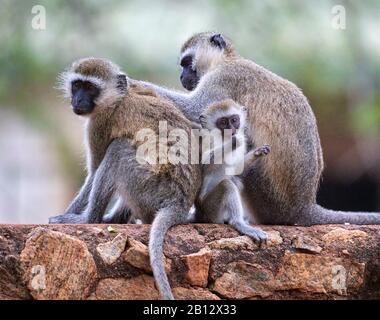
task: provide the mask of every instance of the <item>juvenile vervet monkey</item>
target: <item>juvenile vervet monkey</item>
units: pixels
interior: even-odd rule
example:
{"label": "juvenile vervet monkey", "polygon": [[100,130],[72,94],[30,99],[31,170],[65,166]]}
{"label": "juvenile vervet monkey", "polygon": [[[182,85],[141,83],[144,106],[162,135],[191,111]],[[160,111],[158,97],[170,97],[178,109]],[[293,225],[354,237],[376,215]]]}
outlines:
{"label": "juvenile vervet monkey", "polygon": [[268,143],[272,149],[271,155],[256,162],[244,173],[243,181],[250,203],[250,213],[256,222],[264,224],[304,225],[349,223],[356,224],[380,224],[380,214],[364,212],[343,212],[326,209],[316,204],[316,196],[323,167],[323,156],[315,116],[306,98],[295,85],[249,60],[238,55],[229,39],[217,33],[206,32],[196,34],[185,42],[181,50],[181,62],[182,72],[180,78],[182,85],[191,92],[187,93],[174,91],[145,82],[145,86],[154,88],[159,95],[171,99],[189,119],[196,121],[207,105],[226,99],[232,99],[238,103],[247,107],[247,144],[253,146],[259,146]]}
{"label": "juvenile vervet monkey", "polygon": [[[135,85],[129,85],[126,75],[121,72],[118,66],[104,59],[88,58],[74,62],[69,71],[63,73],[62,78],[65,93],[71,98],[71,104],[74,112],[87,118],[86,133],[88,177],[79,194],[63,215],[51,218],[49,223],[101,223],[107,206],[113,194],[117,194],[126,204],[134,217],[139,219],[144,223],[152,223],[149,242],[150,261],[155,279],[163,299],[174,299],[164,267],[163,243],[167,230],[174,225],[187,222],[189,212],[201,187],[201,166],[184,163],[176,165],[170,163],[162,164],[144,159],[144,153],[137,158],[138,147],[145,143],[135,136],[142,129],[152,131],[157,138],[159,134],[159,120],[167,120],[168,130],[175,128],[184,130],[190,138],[192,125],[171,102],[156,96],[151,90]],[[161,148],[159,139],[153,146]],[[187,144],[184,148],[190,148]]]}
{"label": "juvenile vervet monkey", "polygon": [[[244,131],[245,123],[245,109],[231,100],[224,101],[215,103],[207,107],[200,117],[200,122],[203,128],[209,130],[214,141],[210,145],[210,149],[202,150],[202,163],[209,163],[202,166],[203,181],[200,193],[196,201],[195,222],[220,223],[227,222],[241,233],[252,237],[255,241],[260,243],[266,241],[267,237],[266,233],[259,229],[251,226],[244,221],[244,213],[241,192],[242,194],[242,184],[239,179],[238,175],[243,172],[245,166],[252,165],[252,163],[260,157],[269,154],[270,148],[266,145],[246,153],[246,147]],[[231,136],[227,137],[226,130],[230,130]]]}

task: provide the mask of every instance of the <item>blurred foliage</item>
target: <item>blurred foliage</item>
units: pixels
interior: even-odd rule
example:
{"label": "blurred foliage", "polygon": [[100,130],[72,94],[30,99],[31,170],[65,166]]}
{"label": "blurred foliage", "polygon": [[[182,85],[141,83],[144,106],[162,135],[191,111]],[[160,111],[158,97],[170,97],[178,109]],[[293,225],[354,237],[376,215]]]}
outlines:
{"label": "blurred foliage", "polygon": [[[18,105],[19,111],[30,117],[33,113],[40,114],[41,107],[35,109],[35,105],[47,106],[58,102],[59,93],[54,90],[56,75],[75,59],[85,56],[98,56],[110,58],[122,66],[131,76],[179,87],[177,58],[180,45],[192,33],[205,30],[217,30],[230,36],[242,55],[293,81],[304,90],[317,114],[320,123],[335,121],[336,129],[362,136],[380,134],[380,94],[378,89],[380,84],[380,26],[379,22],[380,2],[376,0],[339,2],[346,7],[346,30],[334,30],[331,25],[333,1],[270,0],[264,1],[238,0],[186,1],[164,0],[159,1],[137,0],[116,0],[106,1],[84,0],[76,1],[42,0],[38,1],[0,0],[0,91],[1,107],[8,105]],[[30,10],[36,4],[46,7],[47,21],[46,30],[34,30],[31,25],[33,15]]]}

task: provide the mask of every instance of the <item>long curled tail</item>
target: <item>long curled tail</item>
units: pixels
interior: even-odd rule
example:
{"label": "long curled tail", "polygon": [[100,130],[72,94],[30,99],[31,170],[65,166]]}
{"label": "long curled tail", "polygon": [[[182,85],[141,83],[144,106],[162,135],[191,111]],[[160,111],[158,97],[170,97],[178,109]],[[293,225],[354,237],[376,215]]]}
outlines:
{"label": "long curled tail", "polygon": [[174,300],[167,275],[165,271],[164,255],[163,253],[164,239],[167,232],[172,226],[186,222],[187,212],[184,212],[184,208],[172,207],[168,207],[159,210],[156,215],[151,227],[149,245],[150,261],[156,283],[162,298],[166,300]]}
{"label": "long curled tail", "polygon": [[311,224],[342,224],[347,223],[361,225],[380,224],[380,213],[372,212],[352,212],[336,211],[324,208],[318,205],[314,205],[312,208],[311,217]]}

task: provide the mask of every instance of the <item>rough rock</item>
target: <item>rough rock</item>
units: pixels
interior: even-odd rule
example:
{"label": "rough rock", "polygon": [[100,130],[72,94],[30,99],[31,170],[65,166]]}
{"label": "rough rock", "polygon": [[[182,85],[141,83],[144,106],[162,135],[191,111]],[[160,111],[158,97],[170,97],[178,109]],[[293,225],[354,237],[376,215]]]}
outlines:
{"label": "rough rock", "polygon": [[298,236],[297,236],[292,239],[292,246],[297,249],[302,251],[319,254],[322,250],[322,247],[321,247],[312,239],[308,237]]}
{"label": "rough rock", "polygon": [[213,290],[225,298],[230,299],[244,299],[259,296],[264,298],[271,295],[275,287],[273,274],[270,271],[266,270],[261,266],[257,264],[253,264],[241,261],[230,263],[227,267],[227,272],[215,281],[213,288]]}
{"label": "rough rock", "polygon": [[[230,226],[210,224],[179,225],[170,229],[166,238],[164,250],[170,269],[168,276],[175,296],[180,299],[380,299],[380,226],[333,225],[305,227],[295,226],[258,226],[269,234],[268,244],[259,247],[248,237],[241,235]],[[0,299],[160,299],[151,273],[147,246],[150,229],[150,225],[109,225],[0,225]]]}
{"label": "rough rock", "polygon": [[[259,245],[256,244],[250,237],[246,236],[239,236],[232,238],[223,238],[219,240],[215,240],[207,244],[211,249],[226,250],[250,250],[250,251],[254,250],[259,249]],[[278,231],[266,231],[268,236],[267,243],[262,246],[265,247],[269,247],[278,245],[284,242]]]}
{"label": "rough rock", "polygon": [[127,239],[123,234],[118,234],[112,241],[104,243],[99,244],[97,247],[97,251],[100,256],[105,263],[109,265],[113,264],[121,255],[124,250],[126,245]]}
{"label": "rough rock", "polygon": [[[147,246],[141,242],[133,239],[128,239],[128,247],[127,251],[123,255],[123,260],[136,268],[141,269],[146,272],[150,274],[152,273],[151,265],[150,264],[149,251]],[[165,269],[168,274],[171,270],[171,262],[169,258],[165,258]]]}
{"label": "rough rock", "polygon": [[276,231],[266,231],[268,235],[267,243],[266,246],[269,247],[279,245],[283,243],[283,239],[280,234],[280,232]]}
{"label": "rough rock", "polygon": [[332,293],[336,293],[339,295],[346,295],[348,290],[351,292],[356,292],[362,287],[364,278],[365,264],[351,261],[346,259],[329,257],[324,257],[320,255],[314,255],[299,253],[294,253],[287,252],[282,260],[282,266],[276,277],[277,283],[277,287],[282,290],[298,290],[316,293],[321,293],[325,294]]}
{"label": "rough rock", "polygon": [[30,299],[30,295],[27,289],[23,286],[19,284],[19,279],[15,275],[11,273],[4,267],[0,266],[0,300],[17,300]]}
{"label": "rough rock", "polygon": [[211,258],[211,250],[208,248],[204,248],[199,251],[195,253],[187,255],[181,256],[186,266],[187,271],[186,272],[186,278],[189,283],[190,284],[195,286],[206,287],[208,282],[209,267]]}
{"label": "rough rock", "polygon": [[226,250],[256,250],[258,247],[254,242],[252,239],[247,236],[238,236],[240,237],[230,238],[225,238],[218,240],[213,241],[207,244],[211,249]]}
{"label": "rough rock", "polygon": [[97,272],[94,260],[87,248],[86,244],[80,240],[71,236],[44,228],[36,228],[30,235],[20,256],[23,270],[23,277],[32,296],[36,299],[85,299],[90,293],[91,286],[96,280]]}
{"label": "rough rock", "polygon": [[216,295],[210,292],[209,290],[201,288],[190,288],[181,287],[177,287],[173,288],[173,294],[176,300],[220,300],[220,298]]}
{"label": "rough rock", "polygon": [[361,230],[349,230],[342,228],[338,227],[340,228],[335,228],[327,233],[321,239],[327,243],[331,243],[337,241],[349,242],[353,242],[354,239],[363,239],[367,238],[368,234],[365,232]]}
{"label": "rough rock", "polygon": [[95,299],[100,300],[156,300],[160,297],[158,291],[155,287],[154,280],[152,276],[145,275],[141,275],[134,278],[127,279],[123,278],[113,279],[104,279],[99,281],[95,294]]}

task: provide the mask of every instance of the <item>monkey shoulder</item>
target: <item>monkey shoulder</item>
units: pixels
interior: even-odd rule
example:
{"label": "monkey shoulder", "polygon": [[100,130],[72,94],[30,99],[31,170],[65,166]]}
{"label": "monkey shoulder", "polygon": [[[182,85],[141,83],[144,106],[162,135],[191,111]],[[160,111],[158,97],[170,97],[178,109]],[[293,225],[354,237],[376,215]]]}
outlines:
{"label": "monkey shoulder", "polygon": [[137,95],[144,96],[158,97],[158,96],[154,89],[146,87],[140,84],[136,83],[132,83],[129,88],[129,93],[133,93]]}
{"label": "monkey shoulder", "polygon": [[287,91],[299,95],[303,95],[301,91],[295,84],[288,80],[260,65],[248,59],[241,58],[236,61],[231,63],[230,67],[235,69],[235,72],[237,72],[243,77],[251,76],[251,80],[256,80],[257,83],[262,83],[268,85],[267,90],[270,87],[276,88],[280,92],[285,92]]}
{"label": "monkey shoulder", "polygon": [[144,108],[140,110],[144,115],[151,118],[154,123],[158,126],[159,122],[166,122],[169,130],[176,129],[183,129],[189,133],[193,126],[193,123],[187,119],[180,109],[170,100],[166,98],[156,95],[152,96],[146,96],[142,97],[144,105]]}
{"label": "monkey shoulder", "polygon": [[240,88],[241,89],[246,87],[246,84],[250,84],[250,86],[255,82],[256,74],[255,68],[255,64],[248,60],[242,59],[238,59],[221,64],[212,71],[205,75],[201,80],[206,88],[210,87],[210,85],[215,88],[219,86],[225,90],[229,91],[232,98],[236,95],[236,90]]}

